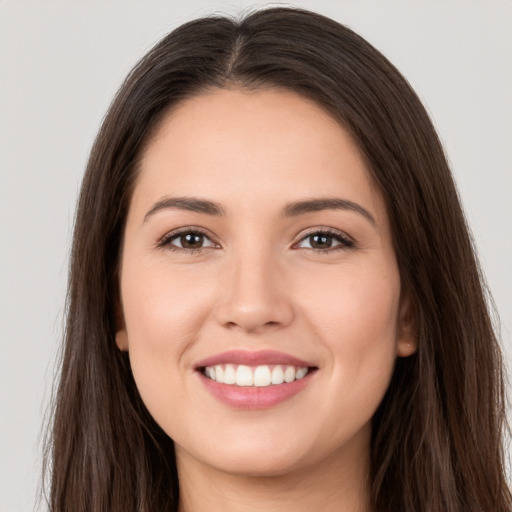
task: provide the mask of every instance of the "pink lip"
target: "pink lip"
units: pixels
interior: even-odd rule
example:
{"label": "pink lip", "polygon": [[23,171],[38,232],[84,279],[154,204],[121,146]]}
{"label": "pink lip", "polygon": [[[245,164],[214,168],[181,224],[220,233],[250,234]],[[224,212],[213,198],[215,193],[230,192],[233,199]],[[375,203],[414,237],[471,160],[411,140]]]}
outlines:
{"label": "pink lip", "polygon": [[271,350],[254,351],[240,350],[231,350],[210,357],[198,362],[195,366],[196,369],[222,364],[228,364],[254,366],[265,365],[288,365],[298,367],[311,367],[315,366],[313,363],[302,360],[287,354]]}
{"label": "pink lip", "polygon": [[[252,351],[242,350],[231,350],[207,358],[197,363],[195,368],[202,383],[212,395],[223,403],[233,408],[249,410],[267,409],[289,399],[300,392],[309,384],[316,373],[316,367],[313,363],[305,361],[290,355],[271,350]],[[221,365],[222,364],[245,365],[250,366],[269,365],[288,365],[298,367],[307,367],[311,369],[306,376],[293,382],[263,387],[242,387],[220,383],[210,379],[203,374],[202,369],[209,366]]]}
{"label": "pink lip", "polygon": [[203,384],[210,393],[224,404],[237,409],[254,410],[266,409],[277,405],[291,398],[305,388],[313,379],[316,372],[312,371],[301,379],[288,383],[263,387],[240,387],[232,385],[223,384],[210,379],[200,372],[197,372]]}

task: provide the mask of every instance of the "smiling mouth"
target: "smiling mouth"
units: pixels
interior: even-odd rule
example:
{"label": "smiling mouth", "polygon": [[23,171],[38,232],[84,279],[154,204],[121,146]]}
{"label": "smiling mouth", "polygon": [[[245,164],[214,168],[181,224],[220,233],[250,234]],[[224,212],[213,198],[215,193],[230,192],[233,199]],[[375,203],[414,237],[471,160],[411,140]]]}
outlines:
{"label": "smiling mouth", "polygon": [[195,366],[196,373],[208,392],[221,402],[231,408],[242,410],[264,410],[273,408],[299,394],[304,390],[312,385],[319,367],[306,360],[288,354],[273,350],[261,350],[257,351],[241,350],[230,350],[204,359]]}
{"label": "smiling mouth", "polygon": [[286,365],[262,365],[254,366],[231,364],[217,364],[219,365],[207,366],[198,369],[209,379],[222,384],[231,385],[235,387],[266,387],[290,383],[303,378],[318,368],[310,367]]}

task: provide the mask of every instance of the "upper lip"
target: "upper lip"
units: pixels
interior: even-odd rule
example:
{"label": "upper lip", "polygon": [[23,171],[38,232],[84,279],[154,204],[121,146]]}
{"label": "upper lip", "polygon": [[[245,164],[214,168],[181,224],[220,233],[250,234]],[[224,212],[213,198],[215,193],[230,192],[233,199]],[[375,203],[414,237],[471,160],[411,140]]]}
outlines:
{"label": "upper lip", "polygon": [[251,351],[245,350],[230,350],[212,356],[202,360],[195,365],[196,369],[223,364],[229,364],[253,366],[266,365],[286,365],[298,367],[312,367],[316,366],[312,363],[284,353],[272,350]]}

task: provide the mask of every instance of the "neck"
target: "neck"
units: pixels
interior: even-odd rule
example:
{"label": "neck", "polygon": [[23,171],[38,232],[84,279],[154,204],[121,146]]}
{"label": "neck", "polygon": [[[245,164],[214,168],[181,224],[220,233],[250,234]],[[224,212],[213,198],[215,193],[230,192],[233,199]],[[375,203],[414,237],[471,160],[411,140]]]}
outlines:
{"label": "neck", "polygon": [[256,510],[264,510],[268,512],[308,512],[319,509],[323,512],[369,512],[368,455],[361,458],[361,451],[356,461],[353,457],[341,457],[337,453],[317,464],[278,475],[270,476],[257,476],[226,473],[194,459],[177,448],[177,453],[180,488],[180,501],[179,512],[252,512]]}

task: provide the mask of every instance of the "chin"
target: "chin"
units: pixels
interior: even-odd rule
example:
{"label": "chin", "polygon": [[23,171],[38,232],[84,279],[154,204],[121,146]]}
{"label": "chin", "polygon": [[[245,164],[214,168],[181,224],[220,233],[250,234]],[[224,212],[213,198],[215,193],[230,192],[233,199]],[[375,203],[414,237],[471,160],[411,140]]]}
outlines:
{"label": "chin", "polygon": [[245,477],[277,477],[287,475],[302,468],[301,457],[294,454],[281,454],[278,456],[270,455],[263,450],[258,450],[258,453],[251,453],[229,455],[221,461],[215,460],[206,461],[216,469],[225,473]]}
{"label": "chin", "polygon": [[282,436],[264,439],[260,436],[250,438],[232,435],[229,439],[221,439],[217,436],[216,443],[210,442],[203,446],[194,446],[187,450],[187,446],[176,445],[176,454],[178,465],[187,459],[194,458],[197,464],[210,467],[215,470],[228,474],[250,477],[273,477],[285,475],[298,469],[308,462],[308,451],[302,443],[297,440],[286,439]]}

